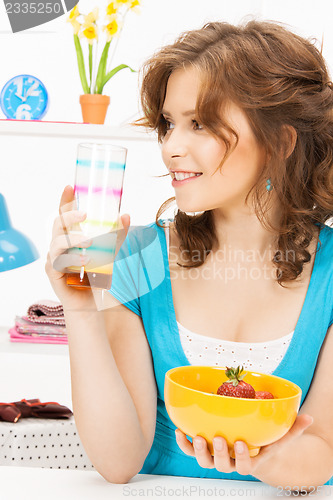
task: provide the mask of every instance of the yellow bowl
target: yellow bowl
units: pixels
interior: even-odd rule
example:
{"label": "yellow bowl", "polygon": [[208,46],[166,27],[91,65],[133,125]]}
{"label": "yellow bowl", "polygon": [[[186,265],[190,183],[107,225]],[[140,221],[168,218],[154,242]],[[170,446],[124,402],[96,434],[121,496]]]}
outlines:
{"label": "yellow bowl", "polygon": [[180,366],[166,372],[164,393],[166,408],[172,422],[183,432],[192,438],[199,435],[206,439],[210,453],[214,455],[212,440],[216,436],[222,436],[227,440],[230,456],[234,458],[233,446],[236,441],[241,440],[248,444],[251,457],[256,456],[260,452],[260,447],[273,443],[287,433],[295,421],[300,404],[302,391],[296,384],[279,377],[246,370],[244,381],[252,385],[256,391],[269,391],[274,395],[275,399],[262,400],[221,396],[216,394],[218,387],[227,380],[224,367],[194,366]]}

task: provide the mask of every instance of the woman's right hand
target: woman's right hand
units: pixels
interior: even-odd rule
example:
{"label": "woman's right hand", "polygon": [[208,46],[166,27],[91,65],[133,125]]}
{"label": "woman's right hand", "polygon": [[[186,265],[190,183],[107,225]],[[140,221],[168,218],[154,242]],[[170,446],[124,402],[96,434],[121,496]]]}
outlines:
{"label": "woman's right hand", "polygon": [[[55,219],[52,232],[52,239],[47,257],[45,269],[53,289],[63,306],[65,310],[97,310],[95,301],[96,297],[96,293],[89,288],[75,288],[66,284],[66,271],[69,266],[79,266],[87,264],[87,258],[65,252],[72,247],[88,248],[92,243],[85,235],[69,233],[73,226],[85,220],[86,215],[76,210],[76,204],[73,187],[67,185],[62,194],[59,209],[59,216]],[[119,230],[117,237],[116,254],[119,249],[126,236],[130,223],[129,215],[124,215],[120,218],[125,230]]]}

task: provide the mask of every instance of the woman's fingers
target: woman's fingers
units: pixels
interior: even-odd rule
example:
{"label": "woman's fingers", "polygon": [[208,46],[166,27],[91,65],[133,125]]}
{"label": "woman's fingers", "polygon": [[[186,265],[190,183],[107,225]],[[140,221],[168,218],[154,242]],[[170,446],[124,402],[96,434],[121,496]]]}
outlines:
{"label": "woman's fingers", "polygon": [[63,254],[59,256],[53,261],[53,269],[54,269],[59,272],[63,273],[67,271],[68,273],[68,268],[72,266],[80,267],[83,266],[87,266],[90,260],[90,258],[84,255]]}
{"label": "woman's fingers", "polygon": [[69,185],[65,187],[61,197],[59,208],[59,217],[61,222],[62,220],[62,225],[65,229],[66,223],[64,217],[65,214],[74,210],[77,210],[77,200],[75,199],[74,190],[70,185]]}
{"label": "woman's fingers", "polygon": [[214,454],[214,459],[215,467],[218,471],[229,473],[235,471],[234,462],[230,457],[227,441],[221,436],[217,436],[213,438]]}
{"label": "woman's fingers", "polygon": [[71,248],[86,248],[92,245],[93,241],[92,239],[81,233],[70,233],[68,234],[63,234],[57,237],[52,241],[50,250],[51,256],[55,257],[59,255],[63,252]]}
{"label": "woman's fingers", "polygon": [[72,230],[80,230],[79,224],[86,219],[86,213],[76,210],[70,210],[72,211],[65,212],[60,216],[56,217],[53,225],[52,234],[53,239],[58,236],[64,233],[68,233]]}
{"label": "woman's fingers", "polygon": [[201,467],[206,468],[214,468],[214,462],[213,458],[209,452],[206,440],[200,436],[196,436],[193,440],[193,444],[190,443],[184,433],[178,429],[176,431],[176,440],[178,445],[182,451],[186,454],[190,456],[194,456]]}
{"label": "woman's fingers", "polygon": [[195,454],[193,446],[188,440],[183,432],[178,429],[175,431],[176,441],[180,449],[186,454],[190,456],[195,456]]}
{"label": "woman's fingers", "polygon": [[274,447],[281,447],[300,436],[312,423],[314,419],[309,415],[303,414],[298,415],[292,427],[284,437],[268,446],[263,447],[258,456],[251,458],[246,443],[239,441],[234,443],[235,460],[230,458],[227,442],[222,436],[216,436],[213,441],[214,451],[214,458],[210,453],[205,439],[200,436],[194,436],[192,445],[188,440],[185,434],[177,428],[176,433],[176,440],[179,447],[187,455],[195,457],[199,465],[203,468],[216,468],[217,471],[229,473],[235,471],[242,475],[248,475],[253,473],[262,461],[266,459],[271,454]]}
{"label": "woman's fingers", "polygon": [[120,227],[117,232],[117,238],[116,243],[115,254],[116,256],[123,243],[126,238],[130,225],[130,216],[127,214],[125,214],[120,217]]}
{"label": "woman's fingers", "polygon": [[123,214],[121,217],[121,222],[127,234],[130,224],[130,218],[129,214]]}
{"label": "woman's fingers", "polygon": [[195,453],[195,456],[198,463],[202,468],[213,468],[215,467],[214,463],[214,459],[210,453],[207,444],[207,442],[203,437],[199,436],[195,436],[193,439],[193,445]]}
{"label": "woman's fingers", "polygon": [[217,436],[213,438],[214,456],[211,455],[206,440],[201,436],[195,436],[193,439],[193,445],[189,442],[185,434],[177,428],[176,433],[176,441],[181,450],[187,455],[195,457],[199,465],[203,468],[209,469],[214,468],[221,472],[230,473],[236,471],[242,475],[247,475],[252,473],[252,459],[250,457],[248,448],[246,444],[242,442],[236,442],[234,447],[235,455],[235,460],[230,457],[227,441],[221,436]]}
{"label": "woman's fingers", "polygon": [[[77,264],[77,258],[72,256],[68,249],[74,247],[85,248],[91,245],[90,240],[83,233],[80,224],[86,219],[87,214],[76,209],[76,202],[73,188],[67,185],[62,194],[59,209],[59,215],[54,222],[52,232],[52,240],[49,253],[51,265],[58,271],[63,272],[67,267],[75,265],[84,265],[88,262]],[[127,235],[130,225],[130,217],[127,213],[120,217],[120,226],[118,230],[103,234],[94,239],[95,243],[103,248],[108,247],[111,249],[115,247],[115,254],[116,256]],[[105,262],[101,260],[101,255],[95,265],[104,265],[110,263],[110,255],[106,253],[104,259],[108,259]],[[114,261],[114,253],[112,259]]]}
{"label": "woman's fingers", "polygon": [[[78,265],[79,266],[86,265],[88,261],[83,262],[80,260],[81,256],[84,252],[78,252],[77,255],[68,253],[69,248],[80,248],[85,249],[92,245],[92,240],[81,234],[64,234],[57,237],[52,241],[49,252],[50,260],[51,265],[58,271],[62,272],[67,267],[71,265]],[[75,264],[74,261],[79,263]]]}
{"label": "woman's fingers", "polygon": [[61,197],[59,208],[59,215],[62,215],[64,212],[76,209],[76,202],[74,192],[74,188],[73,190],[72,186],[69,185],[65,187]]}
{"label": "woman's fingers", "polygon": [[234,443],[235,463],[234,469],[241,475],[249,475],[252,473],[253,465],[252,459],[251,459],[248,447],[245,442],[238,441]]}

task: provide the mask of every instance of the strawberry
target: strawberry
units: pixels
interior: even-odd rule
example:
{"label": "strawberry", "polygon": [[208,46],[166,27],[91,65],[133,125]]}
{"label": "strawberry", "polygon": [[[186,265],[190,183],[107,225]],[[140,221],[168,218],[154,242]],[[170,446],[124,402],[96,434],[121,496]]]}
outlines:
{"label": "strawberry", "polygon": [[225,382],[218,388],[217,393],[219,395],[242,398],[255,398],[255,390],[251,385],[247,383],[242,380],[246,373],[242,374],[244,368],[239,366],[236,368],[230,368],[226,367],[225,373],[229,380]]}
{"label": "strawberry", "polygon": [[265,391],[256,391],[255,394],[255,399],[275,399],[272,393]]}

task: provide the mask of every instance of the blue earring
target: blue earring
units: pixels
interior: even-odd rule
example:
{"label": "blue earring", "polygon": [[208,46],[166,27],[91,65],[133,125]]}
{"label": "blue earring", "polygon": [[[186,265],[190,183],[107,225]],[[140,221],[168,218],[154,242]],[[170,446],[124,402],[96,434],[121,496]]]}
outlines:
{"label": "blue earring", "polygon": [[272,184],[271,183],[271,179],[267,179],[266,184],[266,188],[267,192],[271,191],[273,188]]}

